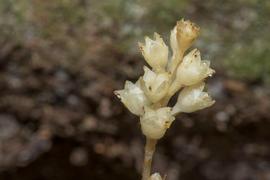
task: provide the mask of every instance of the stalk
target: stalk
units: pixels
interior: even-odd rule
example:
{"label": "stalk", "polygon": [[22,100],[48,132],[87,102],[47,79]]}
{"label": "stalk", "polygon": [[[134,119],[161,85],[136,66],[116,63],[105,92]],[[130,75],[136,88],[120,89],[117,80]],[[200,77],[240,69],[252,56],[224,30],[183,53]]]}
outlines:
{"label": "stalk", "polygon": [[149,180],[151,174],[151,170],[153,155],[154,154],[157,142],[157,140],[155,139],[151,139],[146,137],[146,142],[145,149],[144,160],[142,176],[142,180]]}

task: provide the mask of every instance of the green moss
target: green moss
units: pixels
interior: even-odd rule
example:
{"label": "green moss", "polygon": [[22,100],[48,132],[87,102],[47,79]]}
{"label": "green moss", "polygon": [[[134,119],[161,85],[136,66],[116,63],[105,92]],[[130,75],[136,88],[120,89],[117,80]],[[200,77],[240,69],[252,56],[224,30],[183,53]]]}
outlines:
{"label": "green moss", "polygon": [[270,53],[269,49],[270,45],[270,36],[269,32],[270,24],[267,17],[269,17],[270,15],[268,7],[261,3],[261,6],[256,5],[256,15],[244,32],[242,32],[227,42],[225,47],[227,47],[229,51],[227,51],[228,54],[223,61],[227,70],[228,74],[234,77],[254,81],[261,81],[269,84],[270,74]]}

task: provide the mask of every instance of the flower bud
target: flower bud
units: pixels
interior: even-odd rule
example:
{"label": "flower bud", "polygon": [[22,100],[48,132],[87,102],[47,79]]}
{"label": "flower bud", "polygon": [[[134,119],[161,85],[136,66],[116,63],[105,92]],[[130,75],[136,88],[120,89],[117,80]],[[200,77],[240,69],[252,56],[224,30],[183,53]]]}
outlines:
{"label": "flower bud", "polygon": [[166,94],[168,90],[169,86],[169,74],[167,73],[166,72],[157,74],[145,66],[144,67],[144,73],[143,77],[141,81],[141,85],[142,89],[151,102],[155,103],[162,99]]}
{"label": "flower bud", "polygon": [[194,24],[189,21],[185,21],[182,19],[183,20],[177,22],[177,24],[171,32],[170,39],[170,43],[173,53],[171,61],[168,68],[170,72],[174,72],[180,62],[182,61],[184,53],[192,44],[193,42],[197,37],[199,33],[199,28],[194,25],[196,24]]}
{"label": "flower bud", "polygon": [[171,108],[167,107],[165,107],[155,110],[145,107],[145,114],[140,118],[141,128],[144,135],[149,138],[154,139],[159,139],[164,136],[164,135],[166,131],[174,120],[175,119],[173,115],[172,117],[171,110]]}
{"label": "flower bud", "polygon": [[143,56],[148,64],[153,68],[155,72],[164,72],[167,65],[168,59],[168,48],[159,34],[155,33],[154,36],[155,40],[153,40],[148,37],[145,38],[145,45],[144,45],[141,43],[139,43],[139,46]]}
{"label": "flower bud", "polygon": [[176,27],[177,30],[176,35],[177,40],[178,44],[178,49],[182,49],[180,50],[183,51],[183,52],[187,50],[192,44],[197,37],[198,37],[200,29],[193,23],[189,21],[185,21],[183,18],[182,20],[178,21]]}
{"label": "flower bud", "polygon": [[203,91],[205,84],[203,82],[189,87],[185,87],[179,94],[177,102],[173,108],[172,113],[174,115],[181,112],[189,113],[192,112],[202,109],[206,108],[214,104],[215,101],[209,96],[207,92],[203,92]]}
{"label": "flower bud", "polygon": [[150,180],[163,180],[159,173],[155,173],[151,175]]}
{"label": "flower bud", "polygon": [[122,103],[129,109],[129,111],[136,115],[140,116],[141,115],[144,113],[144,106],[146,106],[150,104],[149,100],[147,98],[144,94],[139,85],[139,83],[133,84],[132,82],[128,81],[126,81],[125,86],[123,90],[118,90],[114,92],[117,96],[117,97],[121,99]]}
{"label": "flower bud", "polygon": [[186,86],[197,84],[205,78],[212,75],[215,71],[208,66],[210,66],[210,62],[208,61],[201,61],[201,59],[200,52],[196,49],[195,49],[192,51],[184,57],[183,61],[179,66],[177,70],[176,78],[176,82],[179,84]]}

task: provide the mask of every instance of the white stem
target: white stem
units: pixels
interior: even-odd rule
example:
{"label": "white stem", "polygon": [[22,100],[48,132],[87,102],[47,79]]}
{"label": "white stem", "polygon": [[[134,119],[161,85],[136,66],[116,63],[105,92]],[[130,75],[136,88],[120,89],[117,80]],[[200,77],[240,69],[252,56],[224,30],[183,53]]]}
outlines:
{"label": "white stem", "polygon": [[144,162],[142,176],[142,180],[149,180],[151,173],[151,167],[152,163],[153,155],[154,154],[157,141],[158,140],[147,138],[146,136],[146,143],[145,147]]}

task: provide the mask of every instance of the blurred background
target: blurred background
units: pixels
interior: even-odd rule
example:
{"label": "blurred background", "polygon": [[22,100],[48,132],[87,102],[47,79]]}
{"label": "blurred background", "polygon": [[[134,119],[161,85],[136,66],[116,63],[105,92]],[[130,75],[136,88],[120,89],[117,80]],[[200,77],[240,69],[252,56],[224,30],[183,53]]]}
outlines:
{"label": "blurred background", "polygon": [[168,180],[270,180],[270,32],[270,0],[264,0],[147,0],[0,0],[0,180],[7,180],[109,180],[124,179],[135,180],[140,179],[141,166],[143,155],[144,138],[141,134],[138,118],[128,112],[112,92],[123,87],[124,81],[128,79],[134,81],[142,72],[142,68],[145,63],[137,48],[137,41],[143,41],[144,36],[152,36],[154,32],[160,33],[168,43],[169,32],[178,20],[183,18],[192,20],[201,27],[201,35],[194,46],[200,49],[203,59],[209,59],[217,73],[208,81],[210,94],[216,99],[216,104],[210,108],[191,114],[180,115],[164,138],[159,142],[154,160],[154,170],[167,175]]}

